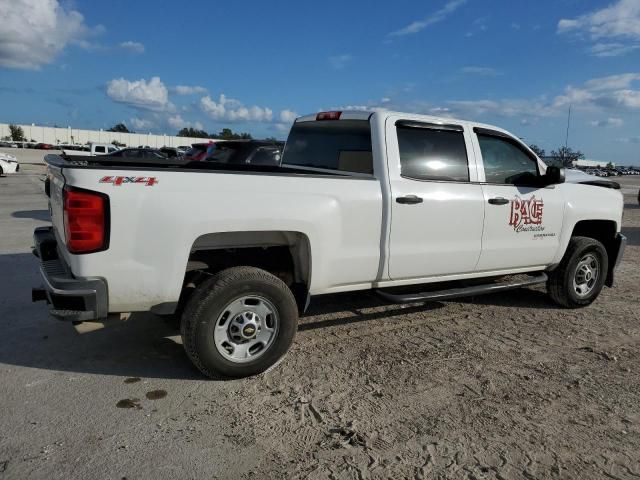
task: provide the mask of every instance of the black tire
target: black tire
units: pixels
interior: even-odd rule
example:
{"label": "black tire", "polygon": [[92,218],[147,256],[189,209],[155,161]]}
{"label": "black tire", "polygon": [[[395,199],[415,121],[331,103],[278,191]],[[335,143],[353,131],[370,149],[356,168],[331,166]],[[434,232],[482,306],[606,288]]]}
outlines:
{"label": "black tire", "polygon": [[[572,237],[562,260],[556,269],[549,274],[549,279],[547,283],[547,290],[551,298],[560,305],[567,308],[577,308],[589,305],[598,297],[604,285],[608,269],[608,257],[605,247],[597,240],[587,237]],[[591,255],[598,263],[598,275],[591,289],[585,295],[579,295],[575,288],[573,283],[579,264],[587,255]]]}
{"label": "black tire", "polygon": [[[205,375],[211,378],[228,377],[237,378],[260,374],[272,367],[284,357],[292,343],[297,330],[298,311],[295,299],[287,285],[275,276],[263,270],[252,267],[234,267],[219,272],[198,286],[187,302],[181,321],[181,331],[184,347],[188,356],[195,366]],[[255,359],[241,364],[230,360],[219,352],[214,340],[214,330],[219,318],[230,303],[242,296],[259,296],[269,301],[277,312],[278,326],[273,342]]]}

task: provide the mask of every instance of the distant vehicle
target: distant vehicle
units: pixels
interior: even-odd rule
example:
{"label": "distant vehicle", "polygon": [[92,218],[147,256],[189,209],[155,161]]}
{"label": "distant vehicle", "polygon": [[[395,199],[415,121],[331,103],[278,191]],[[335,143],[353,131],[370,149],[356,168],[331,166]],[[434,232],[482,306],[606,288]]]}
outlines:
{"label": "distant vehicle", "polygon": [[55,148],[52,144],[44,143],[38,143],[32,148],[46,150],[50,150]]}
{"label": "distant vehicle", "polygon": [[19,171],[19,164],[15,156],[8,154],[0,153],[0,176],[7,174],[11,174]]}
{"label": "distant vehicle", "polygon": [[12,141],[4,141],[0,142],[0,147],[18,148],[18,144]]}
{"label": "distant vehicle", "polygon": [[[284,142],[256,140],[230,140],[207,144],[195,144],[190,152],[184,157],[187,159],[228,164],[276,165],[280,165]],[[207,146],[205,150],[201,145]]]}
{"label": "distant vehicle", "polygon": [[192,144],[191,148],[184,154],[186,160],[196,161],[200,161],[205,159],[212,150],[215,144],[216,143],[211,141],[207,143],[200,143]]}
{"label": "distant vehicle", "polygon": [[138,159],[152,159],[159,160],[169,158],[166,154],[158,150],[149,148],[126,148],[106,155],[105,157],[119,159],[117,158]]}
{"label": "distant vehicle", "polygon": [[184,152],[179,150],[178,148],[172,147],[163,147],[158,150],[158,151],[164,154],[169,158],[175,158],[184,155]]}
{"label": "distant vehicle", "polygon": [[63,155],[85,156],[89,156],[104,155],[116,152],[119,150],[117,147],[111,144],[90,142],[88,145],[88,150],[64,149],[62,151]]}

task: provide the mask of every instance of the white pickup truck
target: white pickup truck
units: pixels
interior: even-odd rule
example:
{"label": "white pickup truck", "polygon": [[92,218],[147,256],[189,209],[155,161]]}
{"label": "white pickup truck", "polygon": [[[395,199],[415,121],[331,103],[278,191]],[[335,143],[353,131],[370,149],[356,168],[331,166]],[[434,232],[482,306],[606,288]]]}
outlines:
{"label": "white pickup truck", "polygon": [[205,375],[238,377],[261,373],[278,362],[290,347],[297,329],[298,316],[314,295],[374,289],[389,302],[414,302],[440,300],[545,283],[552,299],[565,308],[583,307],[594,301],[605,284],[612,287],[614,271],[623,253],[626,239],[620,234],[623,209],[622,193],[610,182],[564,183],[564,169],[546,166],[520,139],[501,129],[478,123],[404,113],[343,111],[314,114],[296,119],[287,141],[281,166],[231,165],[207,162],[141,163],[130,160],[102,162],[100,157],[82,158],[48,156],[48,191],[53,227],[36,229],[34,253],[41,259],[44,288],[33,289],[34,300],[47,299],[52,316],[72,321],[103,320],[111,313],[147,311],[181,315],[181,331],[187,355]]}
{"label": "white pickup truck", "polygon": [[62,154],[66,156],[93,156],[110,154],[115,152],[119,150],[119,148],[111,144],[91,142],[90,141],[85,150],[81,150],[63,149]]}

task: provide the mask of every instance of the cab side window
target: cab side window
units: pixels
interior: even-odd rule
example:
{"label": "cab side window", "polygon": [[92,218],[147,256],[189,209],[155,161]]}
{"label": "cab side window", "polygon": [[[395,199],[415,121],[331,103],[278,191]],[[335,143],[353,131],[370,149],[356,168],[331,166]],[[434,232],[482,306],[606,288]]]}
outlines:
{"label": "cab side window", "polygon": [[486,182],[498,184],[519,184],[534,181],[539,175],[537,161],[529,154],[520,147],[516,145],[507,138],[482,134],[477,134],[483,159]]}
{"label": "cab side window", "polygon": [[469,178],[468,160],[462,127],[443,129],[436,126],[431,127],[423,126],[416,122],[401,121],[396,124],[400,155],[401,171],[402,176],[413,179],[424,180],[468,182]]}

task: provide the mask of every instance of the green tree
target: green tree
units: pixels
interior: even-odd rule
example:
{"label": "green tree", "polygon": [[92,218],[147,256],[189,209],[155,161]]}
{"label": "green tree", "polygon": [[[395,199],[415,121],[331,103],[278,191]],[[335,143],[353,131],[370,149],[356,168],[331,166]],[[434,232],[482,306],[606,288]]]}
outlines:
{"label": "green tree", "polygon": [[129,130],[127,126],[123,123],[118,123],[106,131],[112,132],[125,133],[134,133]]}
{"label": "green tree", "polygon": [[227,140],[240,139],[252,139],[252,137],[249,133],[245,132],[241,133],[234,133],[231,129],[227,128],[223,128],[215,137],[215,138]]}
{"label": "green tree", "polygon": [[541,158],[545,156],[545,150],[538,146],[534,144],[532,144],[528,147],[540,158]]}
{"label": "green tree", "polygon": [[553,157],[554,162],[563,167],[571,167],[575,161],[585,158],[584,154],[580,151],[575,151],[569,147],[564,147],[564,146],[552,151],[550,156]]}
{"label": "green tree", "polygon": [[176,135],[182,137],[205,138],[212,138],[206,131],[202,130],[195,129],[191,127],[185,127],[180,130]]}
{"label": "green tree", "polygon": [[612,162],[608,162],[606,166],[607,169],[613,169],[615,168]]}
{"label": "green tree", "polygon": [[9,125],[10,134],[12,141],[23,141],[25,140],[24,133],[23,129],[19,126],[12,124]]}

